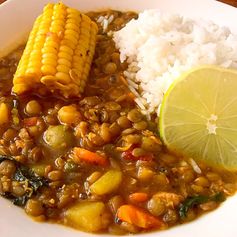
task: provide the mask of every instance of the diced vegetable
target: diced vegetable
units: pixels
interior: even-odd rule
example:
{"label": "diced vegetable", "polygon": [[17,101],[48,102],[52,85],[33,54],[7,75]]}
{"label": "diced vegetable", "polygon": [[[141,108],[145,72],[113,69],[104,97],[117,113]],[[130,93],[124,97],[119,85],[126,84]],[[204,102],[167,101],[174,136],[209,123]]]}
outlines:
{"label": "diced vegetable", "polygon": [[153,227],[159,228],[163,226],[163,222],[158,218],[151,215],[140,208],[137,207],[132,205],[124,205],[120,207],[117,212],[117,217],[121,220],[129,223],[139,227],[147,229],[150,228],[155,228]]}
{"label": "diced vegetable", "polygon": [[80,113],[76,108],[76,107],[72,105],[67,105],[69,106],[63,106],[58,112],[58,119],[59,119],[61,123],[70,125],[71,124],[75,124],[79,122],[81,118],[81,114]]}
{"label": "diced vegetable", "polygon": [[97,165],[106,166],[108,163],[108,159],[94,152],[92,152],[83,148],[77,147],[76,146],[73,150],[73,155],[72,157],[75,163],[79,164],[83,161],[88,163]]}
{"label": "diced vegetable", "polygon": [[44,176],[45,172],[45,168],[48,166],[45,164],[32,164],[31,167],[30,167],[33,172],[40,176]]}
{"label": "diced vegetable", "polygon": [[47,144],[51,147],[57,149],[62,149],[73,145],[74,139],[72,131],[69,130],[66,126],[62,125],[57,125],[59,126],[51,126],[45,131],[44,135],[44,139]]}
{"label": "diced vegetable", "polygon": [[214,195],[209,197],[209,196],[200,195],[192,196],[188,197],[180,206],[179,210],[179,214],[181,218],[185,218],[186,217],[189,210],[190,209],[200,204],[206,203],[210,201],[219,202],[219,203],[224,201],[225,199],[223,193],[219,192]]}
{"label": "diced vegetable", "polygon": [[115,195],[117,196],[113,196],[109,201],[108,204],[112,213],[115,215],[119,207],[123,205],[124,203],[122,196],[118,195]]}
{"label": "diced vegetable", "polygon": [[86,230],[84,231],[92,232],[96,232],[101,230],[107,227],[108,223],[109,223],[107,215],[105,215],[106,212],[104,203],[102,202],[81,202],[83,203],[78,203],[74,205],[66,211],[65,216],[66,220],[68,224],[76,228]]}
{"label": "diced vegetable", "polygon": [[153,170],[152,170],[148,167],[141,166],[141,168],[140,166],[137,172],[137,178],[142,182],[147,182],[151,180],[154,176],[155,174]]}
{"label": "diced vegetable", "polygon": [[37,124],[38,118],[39,117],[32,117],[28,118],[25,118],[23,121],[24,126],[28,127],[33,126],[35,126]]}
{"label": "diced vegetable", "polygon": [[6,103],[1,103],[0,106],[0,116],[1,114],[0,119],[0,125],[7,123],[8,123],[10,118],[9,117],[10,112],[8,107]]}
{"label": "diced vegetable", "polygon": [[117,190],[122,181],[122,175],[121,171],[117,170],[111,170],[107,172],[96,181],[96,182],[92,184],[90,188],[91,192],[96,194],[98,195],[102,195],[106,194],[111,193]]}
{"label": "diced vegetable", "polygon": [[146,202],[148,199],[148,194],[146,193],[140,192],[136,192],[138,193],[133,193],[129,195],[129,199],[130,201],[135,203],[138,202],[138,203],[141,202]]}

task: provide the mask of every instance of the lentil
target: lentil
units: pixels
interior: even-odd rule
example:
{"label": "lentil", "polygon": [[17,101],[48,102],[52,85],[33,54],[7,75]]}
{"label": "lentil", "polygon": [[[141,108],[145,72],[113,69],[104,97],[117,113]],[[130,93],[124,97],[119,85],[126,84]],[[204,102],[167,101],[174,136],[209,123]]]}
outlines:
{"label": "lentil", "polygon": [[39,201],[31,199],[29,199],[26,204],[25,209],[25,210],[27,214],[35,217],[38,216],[42,215],[44,213],[44,209],[42,203]]}
{"label": "lentil", "polygon": [[17,131],[14,129],[10,128],[5,132],[4,132],[3,136],[2,136],[4,140],[9,141],[13,140],[17,134]]}
{"label": "lentil", "polygon": [[143,117],[141,113],[136,109],[132,109],[128,114],[127,117],[130,121],[136,123],[141,121]]}
{"label": "lentil", "polygon": [[147,123],[144,121],[139,121],[141,122],[134,123],[133,126],[135,129],[139,130],[143,130],[147,128]]}
{"label": "lentil", "polygon": [[109,62],[105,65],[104,70],[105,74],[112,74],[116,72],[117,70],[117,65],[116,64],[112,62]]}
{"label": "lentil", "polygon": [[35,100],[32,100],[30,101],[26,104],[25,110],[26,112],[29,116],[35,115],[39,115],[40,114],[42,109],[40,104]]}
{"label": "lentil", "polygon": [[118,125],[122,128],[127,129],[125,128],[130,128],[131,127],[131,123],[127,117],[126,116],[122,116],[118,118],[117,121]]}
{"label": "lentil", "polygon": [[147,204],[147,209],[148,207],[149,212],[155,216],[159,216],[165,213],[166,209],[165,203],[159,198],[154,196],[155,197],[153,197],[149,200]]}
{"label": "lentil", "polygon": [[136,157],[138,157],[146,155],[146,151],[141,148],[134,148],[132,151],[132,155]]}
{"label": "lentil", "polygon": [[1,175],[9,177],[14,173],[16,169],[15,165],[12,161],[6,160],[0,163],[0,175]]}
{"label": "lentil", "polygon": [[56,170],[54,171],[50,171],[48,174],[48,178],[53,181],[57,181],[62,179],[63,178],[63,174],[60,170]]}

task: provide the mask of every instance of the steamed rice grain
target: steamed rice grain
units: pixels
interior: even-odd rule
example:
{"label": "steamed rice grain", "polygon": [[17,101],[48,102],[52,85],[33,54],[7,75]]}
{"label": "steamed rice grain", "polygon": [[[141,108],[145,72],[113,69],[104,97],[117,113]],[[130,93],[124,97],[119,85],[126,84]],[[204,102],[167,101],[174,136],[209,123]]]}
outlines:
{"label": "steamed rice grain", "polygon": [[114,40],[118,49],[120,50],[120,58],[122,62],[126,60],[129,64],[127,71],[124,74],[127,79],[132,92],[136,91],[135,97],[137,96],[136,102],[145,114],[159,113],[159,107],[162,101],[164,94],[172,83],[181,73],[190,69],[196,66],[208,64],[219,65],[225,67],[237,68],[237,36],[231,33],[229,29],[225,27],[221,27],[209,21],[185,18],[181,16],[172,14],[164,14],[156,10],[148,10],[139,14],[138,20],[131,20],[124,28],[119,31],[114,33]]}

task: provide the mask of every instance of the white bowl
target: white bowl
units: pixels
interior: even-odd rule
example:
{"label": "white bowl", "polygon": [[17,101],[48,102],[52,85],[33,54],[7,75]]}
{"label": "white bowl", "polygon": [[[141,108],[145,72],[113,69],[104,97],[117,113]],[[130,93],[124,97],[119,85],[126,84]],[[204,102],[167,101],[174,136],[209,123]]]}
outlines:
{"label": "white bowl", "polygon": [[[150,8],[158,8],[166,12],[179,13],[187,16],[200,17],[212,20],[218,24],[228,26],[233,32],[237,33],[237,9],[212,0],[132,0],[65,0],[64,3],[81,10],[94,10],[111,8],[123,10],[136,10],[138,11]],[[42,0],[38,1],[28,0],[9,0],[0,6],[0,56],[6,55],[11,50],[25,40],[37,15],[41,12],[43,6],[49,2],[56,2],[58,1]],[[160,237],[191,237],[207,236],[210,237],[237,237],[236,217],[237,205],[237,194],[222,204],[220,208],[188,224],[178,226],[165,231],[142,234],[139,236],[152,236],[156,235]],[[37,223],[30,219],[21,209],[14,206],[7,200],[0,198],[0,237],[26,237],[30,236],[39,237],[76,237],[83,236],[87,237],[95,235],[74,230],[63,226],[44,223]]]}

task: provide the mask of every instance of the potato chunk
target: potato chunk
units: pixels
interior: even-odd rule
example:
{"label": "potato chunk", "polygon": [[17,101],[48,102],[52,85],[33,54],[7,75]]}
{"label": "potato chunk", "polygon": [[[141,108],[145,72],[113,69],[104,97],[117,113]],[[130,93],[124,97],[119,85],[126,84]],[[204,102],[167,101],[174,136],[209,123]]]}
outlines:
{"label": "potato chunk", "polygon": [[108,226],[109,223],[108,214],[105,208],[105,206],[103,202],[87,202],[89,201],[85,202],[78,203],[74,205],[66,211],[65,216],[67,223],[75,228],[90,232],[97,232],[104,229]]}
{"label": "potato chunk", "polygon": [[10,118],[9,119],[9,114],[10,112],[8,107],[6,103],[1,103],[0,106],[0,115],[1,113],[0,120],[0,125],[2,125],[6,123],[8,123]]}
{"label": "potato chunk", "polygon": [[102,195],[114,192],[115,191],[118,189],[120,184],[122,180],[122,175],[121,171],[117,170],[110,170],[100,177],[96,182],[92,184],[90,188],[91,192],[98,195]]}

